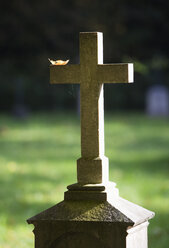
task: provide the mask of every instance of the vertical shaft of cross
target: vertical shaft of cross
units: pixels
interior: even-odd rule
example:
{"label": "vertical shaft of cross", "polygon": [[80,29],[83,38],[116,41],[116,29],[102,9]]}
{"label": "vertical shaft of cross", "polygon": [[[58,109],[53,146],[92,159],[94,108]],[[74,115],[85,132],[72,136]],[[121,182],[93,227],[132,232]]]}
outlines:
{"label": "vertical shaft of cross", "polygon": [[81,158],[77,162],[77,175],[78,183],[87,184],[94,184],[106,182],[108,181],[108,159],[104,155],[104,121],[103,86],[103,82],[99,82],[97,78],[97,70],[98,64],[103,64],[103,40],[102,33],[93,33],[80,33],[80,70],[81,80],[80,84],[81,112]]}
{"label": "vertical shaft of cross", "polygon": [[97,82],[96,75],[97,64],[103,64],[103,44],[102,33],[93,33],[92,35],[89,33],[81,33],[80,38],[80,65],[81,75],[85,76],[81,78],[81,91],[80,89],[81,95],[81,148],[82,158],[93,159],[100,157],[100,158],[104,156],[104,124],[103,87],[102,83]]}
{"label": "vertical shaft of cross", "polygon": [[[83,158],[89,158],[93,159],[99,157],[103,157],[104,155],[104,129],[103,108],[103,85],[99,84],[96,84],[94,88],[90,87],[83,87],[83,84],[81,84],[81,153]],[[95,106],[94,108],[92,107]]]}

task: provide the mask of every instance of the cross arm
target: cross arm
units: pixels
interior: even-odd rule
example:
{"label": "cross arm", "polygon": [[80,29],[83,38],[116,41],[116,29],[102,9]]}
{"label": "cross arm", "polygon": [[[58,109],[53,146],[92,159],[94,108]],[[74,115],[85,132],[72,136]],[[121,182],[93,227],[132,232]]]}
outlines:
{"label": "cross arm", "polygon": [[97,65],[97,79],[99,82],[106,83],[132,83],[133,81],[133,64],[131,63],[122,63],[118,64],[103,64]]}
{"label": "cross arm", "polygon": [[60,65],[54,66],[56,65],[50,65],[50,83],[53,84],[65,84],[70,83],[74,84],[76,83],[80,83],[80,65]]}

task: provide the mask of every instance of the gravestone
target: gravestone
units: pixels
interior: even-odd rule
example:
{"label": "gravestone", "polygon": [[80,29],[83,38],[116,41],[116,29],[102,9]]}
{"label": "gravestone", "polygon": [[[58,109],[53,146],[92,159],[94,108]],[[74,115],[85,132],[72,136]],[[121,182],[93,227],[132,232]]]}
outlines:
{"label": "gravestone", "polygon": [[168,90],[165,86],[161,85],[153,85],[148,91],[146,95],[146,111],[148,115],[153,116],[168,116],[169,114],[169,94]]}
{"label": "gravestone", "polygon": [[62,83],[80,83],[81,119],[81,158],[77,160],[77,183],[70,185],[64,195],[64,200],[52,207],[29,219],[28,223],[34,225],[35,243],[36,248],[98,248],[147,248],[147,232],[148,220],[153,217],[154,213],[130,202],[120,197],[115,183],[109,181],[108,172],[108,159],[104,154],[104,119],[103,96],[103,83],[129,83],[133,81],[133,64],[103,64],[103,44],[102,33],[93,32],[91,33],[80,33],[80,64],[76,65],[56,66],[50,66],[50,82],[53,84]]}

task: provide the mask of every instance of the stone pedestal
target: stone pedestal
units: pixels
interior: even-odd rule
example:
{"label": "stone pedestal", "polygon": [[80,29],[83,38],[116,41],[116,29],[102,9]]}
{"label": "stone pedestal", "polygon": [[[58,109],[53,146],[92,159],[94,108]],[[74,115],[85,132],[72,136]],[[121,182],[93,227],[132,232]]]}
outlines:
{"label": "stone pedestal", "polygon": [[106,185],[101,184],[89,185],[85,185],[75,184],[68,187],[68,191],[66,192],[64,201],[29,219],[27,223],[35,225],[34,233],[35,235],[35,248],[96,248],[147,248],[147,232],[148,220],[154,216],[153,212],[149,211],[122,198],[118,195],[118,191],[115,187],[115,183],[109,183]]}
{"label": "stone pedestal", "polygon": [[81,157],[77,162],[77,179],[78,183],[70,186],[68,186],[68,190],[65,194],[64,201],[29,219],[27,223],[35,225],[34,233],[35,235],[35,248],[147,248],[147,232],[148,220],[153,217],[153,213],[120,197],[114,183],[110,183],[108,178],[108,159],[104,155],[104,118],[103,83],[129,83],[133,82],[133,64],[103,64],[103,38],[102,33],[95,32],[80,33],[80,64],[76,65],[58,66],[50,66],[50,83],[54,84],[59,83],[80,83],[81,115]]}

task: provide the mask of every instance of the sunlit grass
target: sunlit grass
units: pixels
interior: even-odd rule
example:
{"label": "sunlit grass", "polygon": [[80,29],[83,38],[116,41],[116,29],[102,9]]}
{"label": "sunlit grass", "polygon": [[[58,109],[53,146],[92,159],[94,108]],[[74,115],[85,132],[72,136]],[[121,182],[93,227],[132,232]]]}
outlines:
{"label": "sunlit grass", "polygon": [[[67,114],[63,115],[55,113],[53,114],[42,114],[32,115],[29,119],[20,121],[7,116],[0,116],[0,167],[1,171],[0,178],[0,247],[5,248],[30,248],[34,246],[33,241],[32,226],[27,225],[26,219],[55,204],[63,199],[63,193],[68,185],[76,182],[76,161],[80,156],[80,119],[74,114]],[[110,180],[116,182],[121,196],[144,207],[156,212],[156,216],[151,222],[149,228],[149,248],[168,248],[169,240],[169,228],[168,224],[169,216],[169,119],[152,119],[143,115],[126,113],[128,114],[107,114],[105,120],[105,130],[106,154],[109,158],[110,162]]]}

